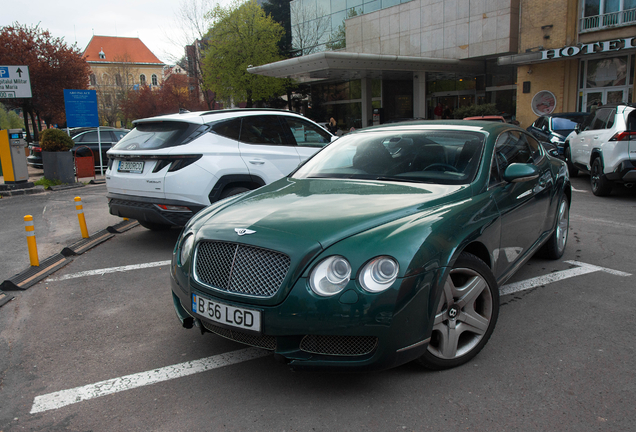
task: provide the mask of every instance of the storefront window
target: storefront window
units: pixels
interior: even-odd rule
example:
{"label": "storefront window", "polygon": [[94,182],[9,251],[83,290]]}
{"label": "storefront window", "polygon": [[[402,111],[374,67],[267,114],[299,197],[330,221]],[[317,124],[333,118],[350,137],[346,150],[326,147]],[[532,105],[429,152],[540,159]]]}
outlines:
{"label": "storefront window", "polygon": [[621,86],[626,84],[627,72],[627,56],[620,56],[622,57],[606,58],[588,61],[586,81],[586,88],[590,88],[616,86]]}

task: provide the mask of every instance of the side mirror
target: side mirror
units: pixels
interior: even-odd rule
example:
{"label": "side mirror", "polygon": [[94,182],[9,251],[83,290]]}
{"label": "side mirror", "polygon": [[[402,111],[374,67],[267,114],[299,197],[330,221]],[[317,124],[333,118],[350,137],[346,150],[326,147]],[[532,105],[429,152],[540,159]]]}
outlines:
{"label": "side mirror", "polygon": [[538,168],[535,165],[523,163],[513,163],[507,167],[505,171],[503,176],[504,180],[510,183],[515,183],[528,181],[533,180],[538,178],[540,173]]}

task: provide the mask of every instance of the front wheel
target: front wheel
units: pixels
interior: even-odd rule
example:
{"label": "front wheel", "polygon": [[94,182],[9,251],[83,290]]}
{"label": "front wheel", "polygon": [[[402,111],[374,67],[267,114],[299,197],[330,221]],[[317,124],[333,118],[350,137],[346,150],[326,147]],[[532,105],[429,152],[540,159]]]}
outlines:
{"label": "front wheel", "polygon": [[555,260],[561,258],[565,250],[568,238],[569,222],[569,205],[568,198],[564,195],[561,199],[557,211],[557,217],[556,226],[547,243],[542,247],[541,252],[546,258]]}
{"label": "front wheel", "polygon": [[499,305],[499,293],[496,281],[489,268],[484,262],[474,255],[464,252],[459,257],[445,282],[443,291],[436,310],[430,342],[426,353],[415,361],[429,369],[438,370],[455,367],[466,363],[478,354],[485,345],[493,332],[498,317]]}
{"label": "front wheel", "polygon": [[593,161],[590,174],[591,188],[594,195],[599,196],[609,196],[612,189],[612,185],[611,181],[607,179],[603,171],[602,163],[600,157],[596,157]]}

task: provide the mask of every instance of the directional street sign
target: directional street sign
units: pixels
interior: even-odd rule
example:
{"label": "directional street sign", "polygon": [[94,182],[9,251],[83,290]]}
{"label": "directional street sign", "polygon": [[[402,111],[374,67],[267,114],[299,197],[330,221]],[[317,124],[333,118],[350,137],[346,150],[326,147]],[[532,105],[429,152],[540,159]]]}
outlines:
{"label": "directional street sign", "polygon": [[31,86],[28,66],[20,65],[10,65],[8,66],[0,66],[0,99],[5,98],[31,98],[32,96]]}

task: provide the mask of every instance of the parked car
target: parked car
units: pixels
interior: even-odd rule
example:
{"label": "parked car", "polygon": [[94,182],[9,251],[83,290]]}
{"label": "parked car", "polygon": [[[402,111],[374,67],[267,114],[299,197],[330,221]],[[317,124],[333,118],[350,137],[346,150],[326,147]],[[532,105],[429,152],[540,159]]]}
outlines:
{"label": "parked car", "polygon": [[538,250],[554,260],[562,256],[567,244],[571,187],[565,162],[548,156],[541,145],[527,132],[513,125],[491,122],[428,121],[370,127],[348,134],[325,148],[291,174],[264,187],[214,204],[194,216],[183,229],[174,250],[171,264],[172,299],[178,317],[185,328],[195,327],[249,345],[270,350],[295,369],[381,369],[393,367],[413,360],[432,370],[459,366],[476,356],[490,338],[499,314],[499,288]]}
{"label": "parked car", "polygon": [[580,128],[568,135],[564,144],[564,154],[571,176],[576,176],[580,170],[589,173],[592,192],[598,196],[606,196],[610,194],[614,183],[623,183],[632,187],[636,182],[636,104],[618,104],[602,106],[589,116]]}
{"label": "parked car", "polygon": [[[99,145],[97,132],[97,128],[73,128],[68,131],[75,144],[74,148],[71,151],[81,157],[93,156],[96,170],[100,171],[99,158]],[[108,160],[107,153],[111,146],[125,136],[129,131],[129,129],[125,129],[105,127],[100,127],[100,132],[102,156],[102,168],[106,169]],[[36,168],[43,169],[42,163],[41,148],[36,144],[29,144],[30,155],[27,158],[27,163]],[[90,148],[90,151],[83,146]]]}
{"label": "parked car", "polygon": [[106,176],[110,214],[136,219],[147,229],[161,230],[184,225],[194,214],[217,200],[260,187],[289,174],[303,161],[337,137],[301,115],[288,111],[268,109],[236,109],[175,114],[134,121],[135,128],[107,153],[110,158]]}
{"label": "parked car", "polygon": [[584,112],[569,112],[565,113],[559,113],[541,116],[526,129],[531,133],[540,141],[549,142],[555,145],[560,156],[564,154],[564,149],[563,145],[567,136],[575,129],[577,125],[583,123],[590,113]]}

